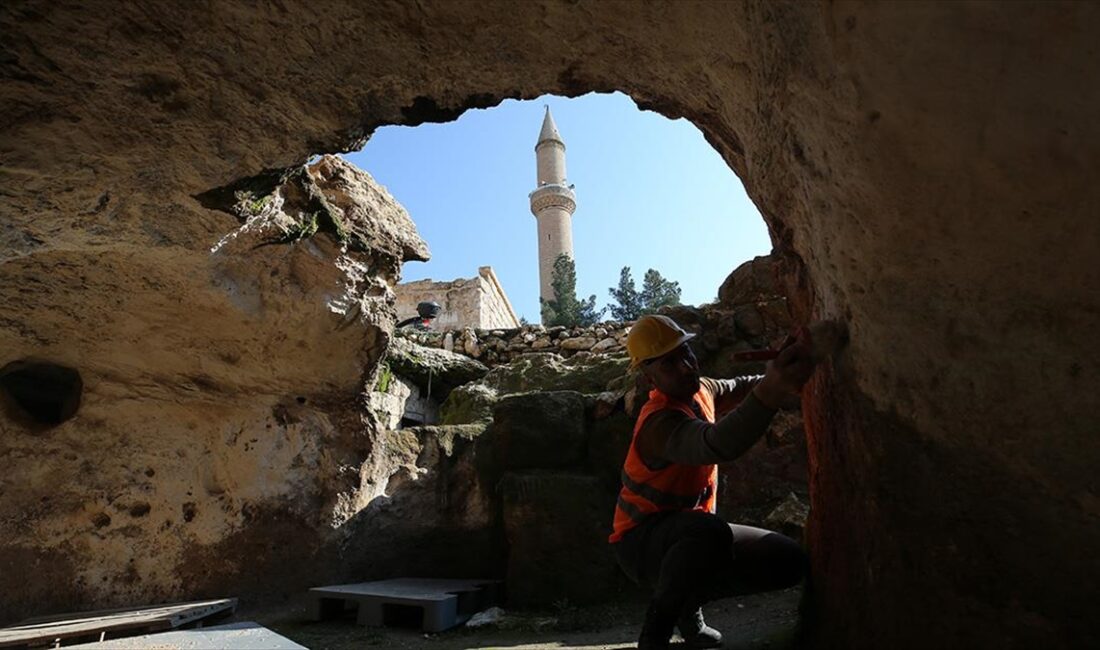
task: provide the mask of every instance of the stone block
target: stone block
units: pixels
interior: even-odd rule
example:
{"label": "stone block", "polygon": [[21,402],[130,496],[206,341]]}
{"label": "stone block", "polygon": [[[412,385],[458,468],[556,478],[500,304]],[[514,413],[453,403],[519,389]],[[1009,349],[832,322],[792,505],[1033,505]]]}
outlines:
{"label": "stone block", "polygon": [[585,450],[585,416],[584,399],[580,393],[570,391],[525,393],[506,397],[496,404],[490,429],[495,436],[496,457],[498,465],[504,470],[516,470],[536,468],[560,468],[575,467],[583,461]]}
{"label": "stone block", "polygon": [[424,347],[394,336],[387,354],[387,359],[394,372],[434,396],[443,397],[454,388],[482,377],[488,372],[488,368],[477,361],[462,355],[444,350]]}
{"label": "stone block", "polygon": [[591,352],[605,352],[618,347],[618,342],[613,338],[608,337],[601,340],[591,347]]}
{"label": "stone block", "polygon": [[511,605],[521,607],[542,607],[565,601],[571,604],[589,604],[614,598],[625,586],[625,580],[614,559],[607,537],[610,532],[615,496],[597,477],[579,474],[559,473],[508,473],[501,480],[505,532],[508,545],[506,591]]}
{"label": "stone block", "polygon": [[620,474],[633,434],[635,419],[620,409],[603,418],[595,420],[590,424],[588,435],[587,458],[588,471],[599,477],[603,485],[612,491],[618,490],[621,481]]}
{"label": "stone block", "polygon": [[582,337],[568,338],[561,342],[561,348],[565,350],[574,350],[578,351],[591,349],[597,342],[595,338],[586,336],[580,336]]}

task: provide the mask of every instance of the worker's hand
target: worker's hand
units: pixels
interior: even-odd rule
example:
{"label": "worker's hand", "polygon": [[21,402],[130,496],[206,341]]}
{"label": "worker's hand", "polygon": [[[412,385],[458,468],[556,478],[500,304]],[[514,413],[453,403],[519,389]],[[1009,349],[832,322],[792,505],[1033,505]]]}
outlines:
{"label": "worker's hand", "polygon": [[815,363],[809,346],[802,342],[788,337],[777,357],[768,363],[764,378],[753,389],[754,394],[764,405],[774,409],[780,408],[791,396],[799,393],[814,371]]}

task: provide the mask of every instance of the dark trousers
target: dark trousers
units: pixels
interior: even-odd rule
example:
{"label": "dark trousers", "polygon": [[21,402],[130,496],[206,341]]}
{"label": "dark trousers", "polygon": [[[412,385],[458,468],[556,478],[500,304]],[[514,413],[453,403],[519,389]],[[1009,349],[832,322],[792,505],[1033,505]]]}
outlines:
{"label": "dark trousers", "polygon": [[799,545],[788,537],[764,529],[727,523],[715,515],[698,511],[658,513],[628,532],[620,541],[612,545],[619,564],[629,578],[653,589],[653,605],[672,616],[689,611],[711,600],[790,587],[799,583],[807,573],[809,561]]}

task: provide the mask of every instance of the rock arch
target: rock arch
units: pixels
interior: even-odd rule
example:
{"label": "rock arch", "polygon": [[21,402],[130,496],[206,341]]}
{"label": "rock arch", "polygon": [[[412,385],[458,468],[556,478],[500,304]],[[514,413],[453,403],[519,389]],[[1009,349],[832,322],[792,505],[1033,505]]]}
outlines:
{"label": "rock arch", "polygon": [[[299,258],[213,262],[207,250],[237,222],[196,202],[193,196],[359,144],[376,126],[446,120],[503,98],[623,90],[643,107],[694,121],[743,181],[767,220],[802,316],[843,318],[851,325],[852,348],[812,385],[807,404],[812,456],[815,637],[822,646],[858,647],[1071,645],[1096,633],[1087,618],[1098,595],[1100,528],[1095,488],[1098,363],[1091,344],[1100,319],[1097,205],[1100,81],[1093,55],[1100,10],[1089,3],[613,3],[580,1],[524,3],[408,2],[179,6],[126,5],[107,11],[27,1],[4,5],[3,116],[3,320],[0,363],[34,355],[72,366],[85,378],[85,399],[78,417],[38,438],[0,420],[8,474],[0,501],[7,539],[0,556],[8,580],[29,584],[27,593],[0,597],[4,612],[138,596],[195,594],[216,588],[217,553],[202,555],[237,534],[194,506],[146,524],[197,485],[247,527],[294,535],[263,503],[284,500],[293,512],[303,492],[319,503],[355,483],[339,468],[370,455],[370,445],[335,433],[361,427],[347,407],[385,339],[385,310],[337,333],[303,305],[343,276]],[[286,490],[244,451],[236,430],[266,424],[231,395],[260,395],[271,421],[299,440],[317,471]],[[128,540],[96,533],[104,510],[124,512],[144,492],[159,494]],[[141,462],[160,463],[176,450],[164,441],[188,441],[211,458],[180,462],[182,475],[147,481]],[[303,557],[260,545],[250,555],[273,565]],[[274,443],[262,451],[274,466],[290,462]],[[376,255],[382,269],[405,253],[392,247]],[[172,547],[156,546],[185,525],[195,527]],[[304,392],[315,411],[298,410],[291,398]],[[31,574],[48,578],[50,589],[34,588]],[[317,444],[336,436],[338,454]],[[150,548],[128,561],[129,546]]]}

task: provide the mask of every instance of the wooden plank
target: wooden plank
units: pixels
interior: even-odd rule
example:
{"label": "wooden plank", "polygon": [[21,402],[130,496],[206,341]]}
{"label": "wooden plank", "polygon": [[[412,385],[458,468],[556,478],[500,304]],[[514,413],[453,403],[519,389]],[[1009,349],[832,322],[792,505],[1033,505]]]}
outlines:
{"label": "wooden plank", "polygon": [[172,610],[182,608],[199,607],[209,605],[219,605],[231,601],[235,604],[236,599],[214,599],[203,601],[188,601],[159,605],[131,607],[111,609],[82,611],[40,616],[25,619],[15,625],[23,626],[41,623],[94,618],[118,614],[140,612],[158,612],[164,610]]}
{"label": "wooden plank", "polygon": [[0,648],[48,644],[61,639],[107,634],[116,635],[127,632],[142,631],[150,632],[167,630],[183,626],[220,613],[228,614],[235,611],[238,600],[234,598],[159,606],[89,612],[70,618],[60,618],[56,616],[40,617],[26,620],[19,625],[0,629]]}

